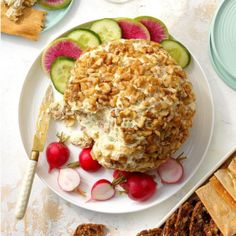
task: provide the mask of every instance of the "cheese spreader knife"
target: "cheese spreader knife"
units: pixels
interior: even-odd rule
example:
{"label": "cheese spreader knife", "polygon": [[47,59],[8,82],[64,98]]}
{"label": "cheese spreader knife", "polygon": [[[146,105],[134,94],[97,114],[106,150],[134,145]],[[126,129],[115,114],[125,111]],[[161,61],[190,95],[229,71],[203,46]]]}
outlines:
{"label": "cheese spreader knife", "polygon": [[53,91],[51,86],[49,86],[46,91],[44,97],[40,106],[38,117],[37,116],[36,130],[33,141],[33,145],[30,157],[28,161],[28,165],[24,176],[21,188],[21,191],[17,201],[15,215],[17,219],[22,219],[24,216],[27,206],[35,173],[38,160],[40,152],[42,152],[44,148],[46,141],[48,130],[50,119],[50,115],[48,111],[50,105],[53,101]]}

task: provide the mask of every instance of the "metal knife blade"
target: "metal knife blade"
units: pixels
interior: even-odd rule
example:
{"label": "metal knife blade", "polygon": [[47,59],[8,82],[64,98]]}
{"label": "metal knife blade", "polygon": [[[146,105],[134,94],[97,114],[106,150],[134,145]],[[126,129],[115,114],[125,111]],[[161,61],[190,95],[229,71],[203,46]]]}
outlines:
{"label": "metal knife blade", "polygon": [[35,151],[42,152],[44,148],[46,141],[48,130],[50,119],[50,115],[48,111],[50,105],[53,101],[53,90],[51,86],[49,86],[46,91],[44,97],[40,106],[38,117],[37,116],[36,131],[34,137],[32,150]]}

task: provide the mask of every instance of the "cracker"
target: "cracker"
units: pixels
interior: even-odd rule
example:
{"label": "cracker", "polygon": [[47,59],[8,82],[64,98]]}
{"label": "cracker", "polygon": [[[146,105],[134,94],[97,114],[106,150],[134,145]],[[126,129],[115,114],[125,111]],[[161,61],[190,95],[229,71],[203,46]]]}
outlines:
{"label": "cracker", "polygon": [[218,193],[224,200],[226,202],[236,211],[236,202],[229,193],[224,187],[218,179],[214,175],[210,180],[210,182]]}
{"label": "cracker", "polygon": [[226,169],[220,169],[214,174],[218,180],[228,192],[235,201],[236,201],[236,177],[234,177],[234,175],[230,173],[230,171]]}
{"label": "cracker", "polygon": [[230,163],[228,167],[228,171],[229,169],[230,171],[236,178],[236,157],[234,157]]}
{"label": "cracker", "polygon": [[17,23],[13,21],[10,20],[5,14],[7,10],[7,7],[3,4],[1,4],[1,32],[6,33],[12,35],[20,36],[31,40],[38,40],[39,35],[42,30],[44,26],[45,19],[46,13],[45,11],[37,10],[32,8],[28,8],[28,7],[24,8],[22,17],[19,19]]}
{"label": "cracker", "polygon": [[200,199],[203,203],[214,221],[221,231],[225,236],[231,236],[235,234],[236,234],[236,211],[221,197],[212,184],[213,183],[208,183],[202,187],[197,190],[196,192]]}

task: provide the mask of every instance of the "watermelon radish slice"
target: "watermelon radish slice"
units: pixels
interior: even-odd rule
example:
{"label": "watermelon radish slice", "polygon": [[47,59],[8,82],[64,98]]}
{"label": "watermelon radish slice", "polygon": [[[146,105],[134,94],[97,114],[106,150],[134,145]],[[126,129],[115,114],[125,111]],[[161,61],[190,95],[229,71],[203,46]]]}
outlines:
{"label": "watermelon radish slice", "polygon": [[145,16],[141,16],[134,19],[140,22],[147,28],[150,34],[151,38],[151,40],[160,43],[162,40],[170,38],[169,37],[169,34],[167,28],[163,22],[158,19],[154,18],[155,17]]}
{"label": "watermelon radish slice", "polygon": [[38,3],[43,7],[50,10],[55,10],[62,9],[68,6],[71,2],[71,0],[39,0]]}
{"label": "watermelon radish slice", "polygon": [[50,73],[52,63],[56,60],[55,59],[61,56],[64,56],[69,58],[76,59],[81,55],[82,51],[81,46],[75,41],[71,39],[65,38],[60,38],[51,43],[44,51],[42,55],[42,65],[43,69],[46,73]]}
{"label": "watermelon radish slice", "polygon": [[139,22],[135,20],[127,18],[118,18],[117,21],[122,31],[122,38],[127,39],[139,39],[150,40],[150,36],[149,32],[145,26]]}

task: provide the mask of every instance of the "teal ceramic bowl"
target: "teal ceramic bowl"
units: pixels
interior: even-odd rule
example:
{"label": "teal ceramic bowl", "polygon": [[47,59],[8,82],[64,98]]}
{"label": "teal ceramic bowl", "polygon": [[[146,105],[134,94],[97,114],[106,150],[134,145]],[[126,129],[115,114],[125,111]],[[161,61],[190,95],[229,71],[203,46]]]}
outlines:
{"label": "teal ceramic bowl", "polygon": [[225,68],[221,66],[221,63],[220,63],[215,55],[212,45],[211,35],[209,38],[209,48],[208,46],[209,55],[212,65],[214,69],[218,75],[227,85],[236,90],[236,80],[229,74]]}
{"label": "teal ceramic bowl", "polygon": [[211,37],[211,46],[215,59],[221,68],[220,70],[224,70],[229,76],[236,80],[236,0],[224,0],[220,5],[213,19],[212,23],[211,32],[210,31]]}

